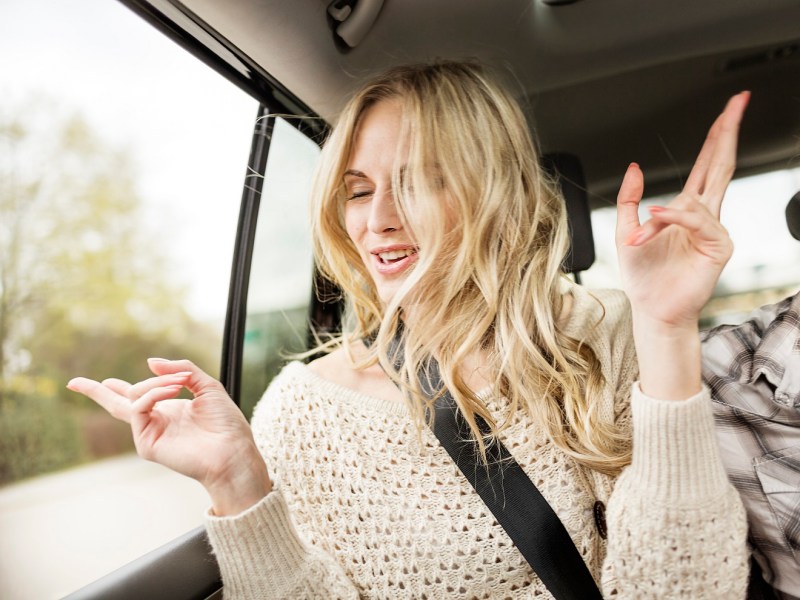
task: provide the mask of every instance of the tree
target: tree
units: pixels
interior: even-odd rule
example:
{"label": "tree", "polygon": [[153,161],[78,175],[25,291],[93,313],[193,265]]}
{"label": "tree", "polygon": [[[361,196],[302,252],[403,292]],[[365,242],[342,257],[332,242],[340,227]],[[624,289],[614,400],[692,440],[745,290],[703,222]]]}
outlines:
{"label": "tree", "polygon": [[0,114],[0,412],[7,425],[13,408],[40,406],[43,394],[57,398],[61,406],[78,405],[84,401],[64,391],[64,385],[71,376],[139,378],[146,376],[144,357],[156,355],[183,355],[207,365],[216,359],[208,354],[219,346],[214,333],[190,317],[184,309],[187,289],[177,282],[154,229],[144,219],[131,156],[101,140],[80,115],[63,113],[49,100],[37,99]]}

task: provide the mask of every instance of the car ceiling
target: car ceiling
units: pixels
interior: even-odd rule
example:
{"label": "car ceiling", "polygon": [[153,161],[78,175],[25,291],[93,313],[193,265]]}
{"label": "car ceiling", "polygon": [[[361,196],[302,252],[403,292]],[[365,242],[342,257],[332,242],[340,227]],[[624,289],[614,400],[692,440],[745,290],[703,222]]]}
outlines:
{"label": "car ceiling", "polygon": [[593,207],[611,204],[627,163],[637,160],[645,170],[648,193],[676,190],[690,167],[707,129],[730,95],[746,88],[754,92],[740,141],[739,174],[800,165],[800,1],[790,0],[584,0],[556,7],[540,0],[386,0],[369,32],[355,48],[342,51],[328,22],[326,0],[183,0],[182,4],[271,75],[316,113],[331,122],[350,93],[372,74],[391,65],[438,59],[476,58],[494,67],[521,101],[543,151],[575,153],[582,162]]}

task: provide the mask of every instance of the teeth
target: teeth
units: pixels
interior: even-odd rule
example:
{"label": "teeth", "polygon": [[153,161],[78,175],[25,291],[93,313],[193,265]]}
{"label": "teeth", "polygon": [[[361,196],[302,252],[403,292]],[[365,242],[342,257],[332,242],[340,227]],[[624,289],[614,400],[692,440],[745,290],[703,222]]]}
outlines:
{"label": "teeth", "polygon": [[386,252],[382,252],[378,254],[378,255],[382,262],[387,262],[397,260],[415,254],[417,250],[411,249],[405,249],[401,250],[395,250]]}

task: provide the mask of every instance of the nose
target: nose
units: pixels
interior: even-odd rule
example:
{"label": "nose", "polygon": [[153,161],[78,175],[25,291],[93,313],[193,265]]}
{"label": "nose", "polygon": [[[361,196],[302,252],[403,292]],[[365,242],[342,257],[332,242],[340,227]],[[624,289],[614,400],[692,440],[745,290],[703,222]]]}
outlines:
{"label": "nose", "polygon": [[374,233],[383,233],[396,231],[402,228],[402,223],[397,208],[393,192],[388,186],[375,191],[370,206],[370,211],[367,225],[370,231]]}

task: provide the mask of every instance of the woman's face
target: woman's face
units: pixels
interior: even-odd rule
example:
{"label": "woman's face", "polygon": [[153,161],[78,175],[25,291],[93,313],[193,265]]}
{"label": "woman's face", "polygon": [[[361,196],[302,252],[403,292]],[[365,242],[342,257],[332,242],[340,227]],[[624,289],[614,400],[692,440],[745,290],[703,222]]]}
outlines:
{"label": "woman's face", "polygon": [[344,211],[346,231],[357,249],[376,287],[379,298],[385,304],[392,299],[418,258],[418,247],[400,219],[392,189],[392,177],[398,156],[407,156],[408,140],[403,138],[401,131],[402,108],[398,101],[382,100],[365,111],[355,132],[354,143],[344,177],[347,198]]}

